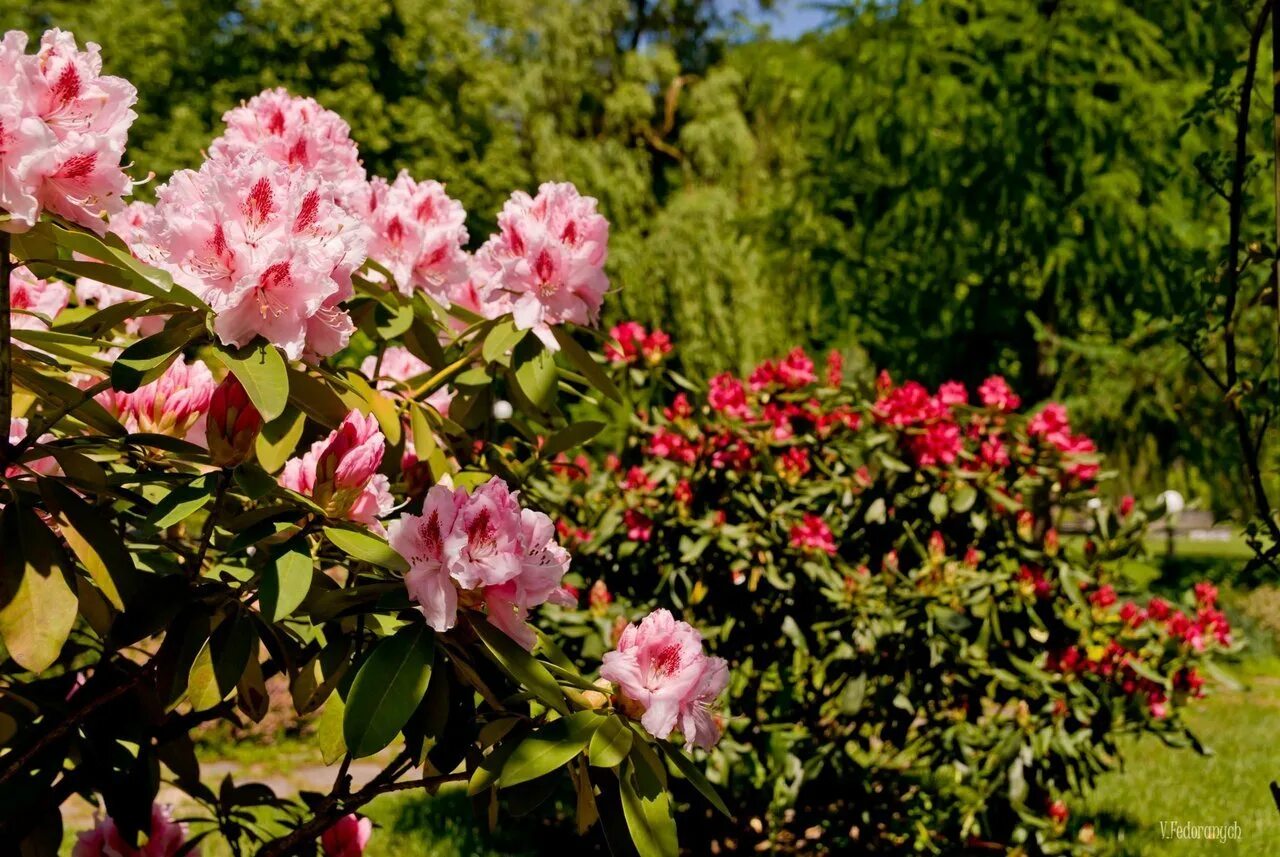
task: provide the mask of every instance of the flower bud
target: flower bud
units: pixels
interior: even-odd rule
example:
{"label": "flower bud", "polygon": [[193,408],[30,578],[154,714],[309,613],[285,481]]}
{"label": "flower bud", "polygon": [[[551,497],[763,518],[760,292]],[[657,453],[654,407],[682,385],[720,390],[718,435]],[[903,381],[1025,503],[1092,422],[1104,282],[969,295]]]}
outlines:
{"label": "flower bud", "polygon": [[211,458],[215,465],[222,467],[233,467],[248,459],[263,424],[261,416],[242,385],[234,375],[228,374],[212,393],[207,420],[207,442]]}
{"label": "flower bud", "polygon": [[372,821],[367,818],[362,818],[353,813],[340,818],[321,835],[321,842],[325,857],[359,857],[364,851],[372,834]]}

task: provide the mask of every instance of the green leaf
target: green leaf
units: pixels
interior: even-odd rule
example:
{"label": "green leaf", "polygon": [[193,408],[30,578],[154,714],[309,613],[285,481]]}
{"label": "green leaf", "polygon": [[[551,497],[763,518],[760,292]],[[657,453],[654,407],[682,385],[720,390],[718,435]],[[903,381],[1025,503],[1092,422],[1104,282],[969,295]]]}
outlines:
{"label": "green leaf", "polygon": [[572,424],[556,432],[548,438],[539,452],[540,456],[544,458],[550,458],[562,452],[585,443],[602,431],[606,427],[603,422],[589,420]]}
{"label": "green leaf", "polygon": [[201,711],[212,708],[231,695],[245,673],[249,660],[257,654],[259,641],[251,620],[246,615],[238,613],[224,620],[216,629],[197,655],[192,665],[188,681],[188,699],[194,710]]}
{"label": "green leaf", "polygon": [[563,353],[573,366],[588,379],[594,388],[613,401],[621,403],[623,398],[617,387],[601,365],[574,339],[570,331],[564,326],[553,326],[552,332]]}
{"label": "green leaf", "polygon": [[289,383],[289,400],[299,408],[308,416],[324,427],[331,429],[335,428],[343,421],[349,410],[340,397],[326,381],[317,378],[304,371],[297,370],[290,367],[287,371]]}
{"label": "green leaf", "polygon": [[500,787],[507,788],[531,781],[560,768],[583,751],[604,718],[592,710],[584,710],[555,720],[541,727],[522,740],[502,766],[497,778]]}
{"label": "green leaf", "polygon": [[619,765],[629,752],[635,736],[633,731],[616,715],[609,715],[592,736],[589,749],[589,761],[592,766],[610,768]]}
{"label": "green leaf", "polygon": [[260,588],[260,603],[263,614],[274,623],[289,616],[305,598],[312,583],[314,563],[305,538],[294,538],[283,546],[264,570]]}
{"label": "green leaf", "polygon": [[484,619],[477,619],[472,626],[497,663],[520,684],[532,692],[545,704],[562,714],[568,714],[568,708],[563,692],[549,670],[505,633]]}
{"label": "green leaf", "polygon": [[409,568],[407,561],[390,547],[385,540],[368,532],[334,526],[325,526],[324,531],[327,538],[337,547],[349,556],[359,560],[400,572],[406,572]]}
{"label": "green leaf", "polygon": [[510,318],[504,318],[490,330],[485,338],[482,348],[482,357],[486,363],[497,361],[504,357],[522,341],[529,331],[515,329],[514,321]]}
{"label": "green leaf", "polygon": [[55,402],[71,409],[69,413],[73,418],[98,431],[114,437],[119,437],[127,434],[126,429],[99,403],[86,395],[86,391],[58,379],[43,375],[24,363],[16,362],[13,367],[15,378],[19,384],[45,400]]}
{"label": "green leaf", "polygon": [[403,301],[390,307],[383,303],[379,303],[376,313],[377,323],[376,331],[382,340],[391,340],[399,337],[407,331],[413,323],[415,316],[412,304]]}
{"label": "green leaf", "polygon": [[41,480],[41,489],[50,507],[60,515],[59,528],[65,540],[108,601],[118,610],[125,610],[125,601],[134,594],[139,574],[132,557],[119,533],[111,524],[110,516],[101,509],[91,506],[72,490],[53,480]]}
{"label": "green leaf", "polygon": [[210,474],[194,479],[189,483],[172,490],[156,504],[147,517],[146,523],[158,531],[183,521],[210,502],[213,496],[213,481],[216,475]]}
{"label": "green leaf", "polygon": [[304,414],[296,408],[288,407],[280,417],[264,425],[255,442],[255,448],[258,462],[263,469],[269,473],[277,472],[293,454],[304,431],[306,419]]}
{"label": "green leaf", "polygon": [[640,857],[678,857],[679,851],[676,829],[670,798],[664,790],[651,791],[637,785],[631,771],[632,765],[626,765],[620,778],[620,794],[624,815],[632,840]]}
{"label": "green leaf", "polygon": [[360,410],[366,410],[375,416],[386,439],[387,444],[393,446],[400,443],[402,428],[402,420],[392,399],[383,393],[375,389],[362,377],[354,372],[347,372],[344,377],[364,406]]}
{"label": "green leaf", "polygon": [[721,797],[692,759],[683,753],[679,748],[668,746],[664,748],[666,757],[671,760],[687,781],[692,785],[720,812],[728,818],[734,818]]}
{"label": "green leaf", "polygon": [[218,358],[241,383],[265,422],[273,421],[282,414],[290,396],[290,381],[285,362],[274,345],[258,339],[248,345],[234,350],[219,343],[215,352]]}
{"label": "green leaf", "polygon": [[331,695],[325,703],[317,724],[317,742],[325,765],[332,765],[344,756],[347,750],[343,734],[345,703],[338,693]]}
{"label": "green leaf", "polygon": [[11,504],[0,512],[0,620],[0,636],[11,659],[26,670],[39,673],[50,667],[57,659],[74,625],[78,610],[78,600],[64,570],[65,559],[56,538],[33,511]]}
{"label": "green leaf", "polygon": [[516,383],[520,391],[530,402],[543,411],[549,410],[554,403],[558,378],[558,372],[553,357],[537,338],[526,338],[515,349],[512,356],[512,362]]}
{"label": "green leaf", "polygon": [[347,697],[343,723],[344,740],[352,755],[357,758],[368,756],[387,746],[405,725],[425,695],[430,677],[434,652],[434,634],[421,622],[414,622],[377,643],[357,673]]}
{"label": "green leaf", "polygon": [[188,315],[180,319],[174,319],[160,332],[133,343],[116,358],[111,369],[112,388],[125,392],[131,392],[161,376],[182,350],[203,331],[195,315]]}

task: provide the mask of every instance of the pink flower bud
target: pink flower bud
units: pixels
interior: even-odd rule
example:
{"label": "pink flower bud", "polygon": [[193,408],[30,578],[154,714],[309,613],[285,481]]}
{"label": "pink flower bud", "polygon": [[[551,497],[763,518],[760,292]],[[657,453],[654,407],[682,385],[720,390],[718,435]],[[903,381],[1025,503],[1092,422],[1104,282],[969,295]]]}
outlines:
{"label": "pink flower bud", "polygon": [[228,374],[212,393],[206,427],[206,436],[211,458],[216,466],[232,467],[245,461],[249,456],[263,423],[261,416],[242,385],[234,375]]}
{"label": "pink flower bud", "polygon": [[385,439],[378,426],[376,418],[351,411],[340,427],[325,438],[314,443],[308,452],[287,462],[278,480],[282,486],[309,497],[324,509],[330,517],[345,518],[370,525],[380,531],[381,525],[377,519],[391,510],[394,503],[389,491],[389,482],[386,476],[378,473],[385,447]]}
{"label": "pink flower bud", "polygon": [[[72,850],[72,857],[173,857],[184,845],[186,838],[186,825],[173,820],[167,807],[153,803],[150,829],[144,833],[145,841],[139,842],[139,847],[133,848],[126,844],[112,818],[106,817],[91,829],[80,833]],[[188,850],[188,855],[198,855],[199,848]]]}
{"label": "pink flower bud", "polygon": [[372,821],[368,818],[362,818],[353,813],[342,817],[322,834],[321,841],[325,857],[361,857],[368,843],[372,832]]}

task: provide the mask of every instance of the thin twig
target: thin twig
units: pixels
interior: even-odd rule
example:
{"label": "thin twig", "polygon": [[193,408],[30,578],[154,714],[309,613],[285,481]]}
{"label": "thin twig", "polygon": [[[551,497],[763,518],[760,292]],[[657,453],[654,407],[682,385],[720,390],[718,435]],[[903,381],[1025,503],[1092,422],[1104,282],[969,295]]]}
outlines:
{"label": "thin twig", "polygon": [[231,480],[231,470],[225,468],[219,472],[218,481],[212,506],[203,528],[198,549],[188,569],[188,577],[195,577],[199,575],[209,548],[218,517]]}

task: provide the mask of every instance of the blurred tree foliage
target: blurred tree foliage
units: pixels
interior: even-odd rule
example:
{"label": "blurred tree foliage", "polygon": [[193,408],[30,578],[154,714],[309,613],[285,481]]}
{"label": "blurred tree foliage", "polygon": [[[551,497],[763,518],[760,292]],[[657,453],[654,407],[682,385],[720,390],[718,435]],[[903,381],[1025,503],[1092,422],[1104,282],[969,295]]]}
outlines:
{"label": "blurred tree foliage", "polygon": [[1239,498],[1231,436],[1209,417],[1219,397],[1176,342],[1174,318],[1196,305],[1188,296],[1221,254],[1225,207],[1201,179],[1205,152],[1230,151],[1230,121],[1203,103],[1212,83],[1238,67],[1241,11],[1233,0],[927,0],[847,3],[832,10],[832,26],[794,41],[774,41],[732,13],[774,4],[704,0],[72,0],[0,0],[0,23],[34,33],[55,24],[103,45],[111,71],[134,80],[142,102],[132,139],[137,161],[168,171],[193,164],[227,107],[277,84],[317,98],[349,119],[371,173],[438,177],[468,207],[475,241],[483,240],[508,189],[567,178],[599,198],[613,225],[611,314],[661,325],[677,337],[685,364],[704,371],[737,368],[795,345],[838,347],[870,364],[930,381],[1006,372],[1032,398],[1055,395],[1077,406],[1077,419],[1112,452],[1139,490],[1174,486],[1234,508]]}

